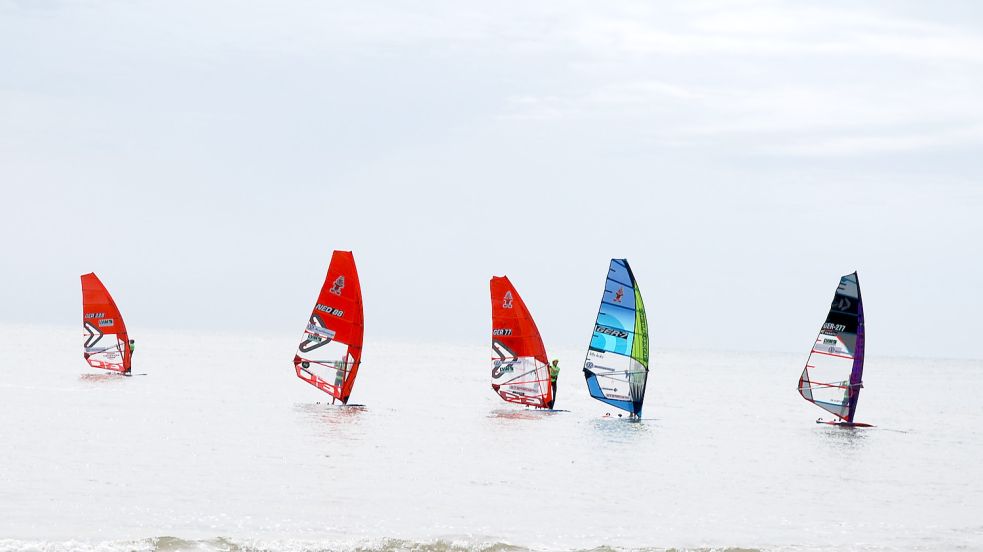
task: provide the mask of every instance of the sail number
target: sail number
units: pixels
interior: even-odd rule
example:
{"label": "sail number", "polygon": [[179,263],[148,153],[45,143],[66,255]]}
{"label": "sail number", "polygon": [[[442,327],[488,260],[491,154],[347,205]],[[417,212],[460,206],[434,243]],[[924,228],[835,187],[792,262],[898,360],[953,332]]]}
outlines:
{"label": "sail number", "polygon": [[493,329],[492,334],[492,335],[497,336],[511,336],[512,334],[512,329]]}
{"label": "sail number", "polygon": [[86,313],[84,316],[85,319],[102,318],[105,316],[105,313],[100,312],[98,313]]}
{"label": "sail number", "polygon": [[322,312],[338,317],[343,317],[344,313],[343,309],[338,309],[330,307],[320,304],[316,304],[315,310]]}
{"label": "sail number", "polygon": [[828,330],[838,332],[844,331],[846,328],[846,326],[842,324],[826,323],[823,326],[823,330]]}

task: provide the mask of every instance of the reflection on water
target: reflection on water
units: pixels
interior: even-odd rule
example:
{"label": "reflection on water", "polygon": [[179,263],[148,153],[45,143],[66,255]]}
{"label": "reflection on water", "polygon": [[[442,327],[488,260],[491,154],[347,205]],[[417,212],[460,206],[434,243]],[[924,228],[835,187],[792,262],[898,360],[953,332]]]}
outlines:
{"label": "reflection on water", "polygon": [[307,415],[308,419],[329,424],[350,424],[358,421],[367,410],[364,405],[334,405],[327,403],[316,402],[314,403],[299,403],[295,405],[295,411]]}
{"label": "reflection on water", "polygon": [[119,373],[87,373],[79,375],[79,380],[87,383],[98,384],[102,384],[125,381],[129,378]]}
{"label": "reflection on water", "polygon": [[588,428],[592,437],[599,438],[607,444],[616,443],[630,443],[642,436],[650,435],[652,431],[652,421],[633,419],[624,416],[620,418],[616,416],[591,419],[585,424]]}
{"label": "reflection on water", "polygon": [[539,420],[561,414],[567,411],[559,410],[554,410],[530,408],[501,408],[491,410],[487,417],[493,419],[516,420]]}
{"label": "reflection on water", "polygon": [[822,442],[829,443],[841,447],[851,449],[858,448],[865,445],[869,437],[870,428],[863,428],[844,426],[833,426],[821,424],[816,433]]}

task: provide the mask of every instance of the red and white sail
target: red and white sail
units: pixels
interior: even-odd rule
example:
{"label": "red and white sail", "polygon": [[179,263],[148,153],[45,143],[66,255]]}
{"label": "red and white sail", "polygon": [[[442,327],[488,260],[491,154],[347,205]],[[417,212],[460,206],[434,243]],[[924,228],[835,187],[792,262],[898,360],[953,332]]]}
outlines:
{"label": "red and white sail", "polygon": [[492,316],[492,366],[491,381],[492,389],[505,401],[548,409],[552,399],[552,390],[545,347],[537,327],[528,309],[507,276],[491,278],[490,285]]}
{"label": "red and white sail", "polygon": [[361,290],[353,256],[350,251],[334,251],[325,279],[294,358],[294,364],[297,376],[343,403],[347,403],[360,365],[363,337],[363,314]]}
{"label": "red and white sail", "polygon": [[83,316],[82,320],[83,330],[83,356],[91,367],[127,373],[131,368],[131,358],[126,327],[118,308],[105,286],[94,273],[81,275]]}

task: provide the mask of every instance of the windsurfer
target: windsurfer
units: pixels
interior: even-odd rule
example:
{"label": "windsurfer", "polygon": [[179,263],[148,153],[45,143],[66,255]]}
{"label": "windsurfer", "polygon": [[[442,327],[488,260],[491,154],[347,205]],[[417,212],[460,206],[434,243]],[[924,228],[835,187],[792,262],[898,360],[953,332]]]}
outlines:
{"label": "windsurfer", "polygon": [[[345,377],[345,365],[343,361],[335,361],[336,377],[335,375],[334,386],[337,391],[336,391],[340,396]],[[342,400],[343,405],[347,400]]]}
{"label": "windsurfer", "polygon": [[[132,361],[132,356],[135,350],[135,339],[130,338],[127,345],[129,351],[130,361]],[[131,368],[129,363],[126,363],[124,374],[129,375]]]}
{"label": "windsurfer", "polygon": [[554,359],[549,366],[549,373],[551,382],[552,392],[552,398],[548,406],[549,409],[553,409],[554,404],[556,399],[557,389],[557,382],[558,376],[560,369],[558,365],[558,359]]}

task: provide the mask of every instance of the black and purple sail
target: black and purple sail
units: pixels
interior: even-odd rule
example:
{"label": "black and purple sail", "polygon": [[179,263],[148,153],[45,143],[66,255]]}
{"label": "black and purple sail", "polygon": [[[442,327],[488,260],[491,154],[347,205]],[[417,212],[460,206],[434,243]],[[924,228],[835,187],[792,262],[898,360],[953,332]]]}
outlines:
{"label": "black and purple sail", "polygon": [[829,423],[856,426],[868,425],[853,422],[861,389],[864,358],[864,316],[858,276],[856,272],[841,277],[830,310],[813,346],[799,381],[799,393],[807,400],[837,416],[838,420]]}

